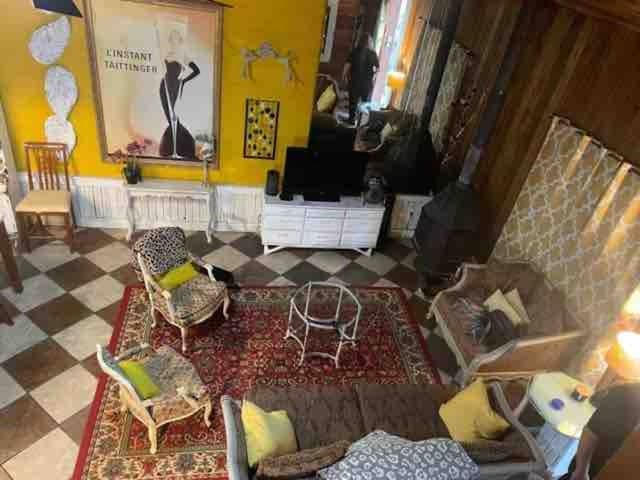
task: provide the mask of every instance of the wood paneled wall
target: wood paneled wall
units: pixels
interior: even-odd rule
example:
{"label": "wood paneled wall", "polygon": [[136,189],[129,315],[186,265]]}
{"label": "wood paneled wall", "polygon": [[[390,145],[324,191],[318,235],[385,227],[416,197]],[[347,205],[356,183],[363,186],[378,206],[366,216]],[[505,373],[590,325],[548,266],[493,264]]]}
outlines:
{"label": "wood paneled wall", "polygon": [[635,478],[640,468],[640,457],[637,452],[640,451],[640,430],[637,429],[629,435],[621,447],[602,469],[595,478],[595,480],[617,480]]}
{"label": "wood paneled wall", "polygon": [[[472,80],[477,90],[475,110],[483,110],[483,94],[491,89],[520,10],[526,8],[526,23],[518,38],[524,44],[520,60],[509,87],[504,108],[499,118],[493,135],[480,164],[474,182],[484,199],[488,215],[489,253],[503,226],[541,146],[553,114],[567,117],[576,125],[600,139],[631,162],[640,165],[640,39],[640,33],[615,23],[589,16],[550,0],[466,0],[456,39],[475,53],[477,60]],[[468,130],[461,150],[470,144],[479,114]]]}

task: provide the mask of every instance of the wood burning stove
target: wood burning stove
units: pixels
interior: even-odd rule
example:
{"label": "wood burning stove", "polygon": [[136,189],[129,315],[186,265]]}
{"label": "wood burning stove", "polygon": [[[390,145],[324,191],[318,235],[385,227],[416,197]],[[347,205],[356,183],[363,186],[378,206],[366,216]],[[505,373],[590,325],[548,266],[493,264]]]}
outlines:
{"label": "wood burning stove", "polygon": [[482,212],[480,199],[471,185],[459,181],[450,184],[433,198],[434,199],[423,207],[414,237],[414,242],[418,255],[415,261],[416,270],[421,274],[421,285],[432,283],[434,279],[441,278],[453,273],[463,261],[468,261],[482,251],[484,244],[482,232]]}

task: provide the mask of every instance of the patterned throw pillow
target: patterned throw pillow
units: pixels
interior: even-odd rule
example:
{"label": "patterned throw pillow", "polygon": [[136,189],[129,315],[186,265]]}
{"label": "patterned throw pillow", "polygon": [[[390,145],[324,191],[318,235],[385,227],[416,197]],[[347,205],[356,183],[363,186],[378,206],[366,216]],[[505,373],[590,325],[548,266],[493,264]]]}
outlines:
{"label": "patterned throw pillow", "polygon": [[343,458],[350,444],[348,441],[339,441],[330,445],[312,449],[301,450],[295,453],[264,459],[259,464],[255,479],[262,480],[299,479],[307,476],[313,477],[318,470],[332,465],[339,460]]}
{"label": "patterned throw pillow", "polygon": [[326,480],[341,480],[347,478],[352,478],[395,480],[427,479],[432,480],[468,480],[476,477],[480,469],[468,456],[461,445],[449,439],[431,439],[418,442],[414,442],[377,430],[351,445],[344,459],[333,465],[318,472],[320,478]]}

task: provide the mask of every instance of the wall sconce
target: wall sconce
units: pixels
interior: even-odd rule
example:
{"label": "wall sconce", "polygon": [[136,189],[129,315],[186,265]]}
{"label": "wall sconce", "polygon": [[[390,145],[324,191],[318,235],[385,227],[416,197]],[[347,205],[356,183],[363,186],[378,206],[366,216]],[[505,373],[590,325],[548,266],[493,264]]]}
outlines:
{"label": "wall sconce", "polygon": [[35,8],[41,10],[65,15],[78,17],[82,18],[82,14],[78,8],[75,4],[73,0],[32,0]]}

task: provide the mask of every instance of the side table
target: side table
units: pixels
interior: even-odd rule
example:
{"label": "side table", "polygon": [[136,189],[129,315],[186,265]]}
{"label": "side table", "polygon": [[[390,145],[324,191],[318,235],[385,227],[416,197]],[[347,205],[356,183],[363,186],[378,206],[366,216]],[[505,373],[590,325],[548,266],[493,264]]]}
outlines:
{"label": "side table", "polygon": [[[528,393],[529,400],[546,422],[537,436],[537,442],[544,455],[549,470],[555,478],[567,472],[568,467],[576,452],[582,431],[595,411],[595,407],[587,400],[579,402],[571,398],[571,394],[577,385],[581,382],[561,372],[552,372],[536,375],[533,379]],[[560,399],[565,406],[558,411],[551,406],[552,399]]]}
{"label": "side table", "polygon": [[[204,232],[208,242],[211,243],[211,237],[212,233],[215,228],[215,208],[213,196],[213,188],[209,185],[204,185],[200,182],[168,180],[145,180],[136,184],[125,184],[124,186],[127,198],[127,218],[129,226],[127,234],[127,242],[131,239],[132,235],[136,228],[136,222],[134,210],[134,203],[136,199],[147,197],[200,200],[206,202],[208,215],[207,227]],[[189,228],[187,218],[183,218],[176,221],[172,219],[170,224]]]}

